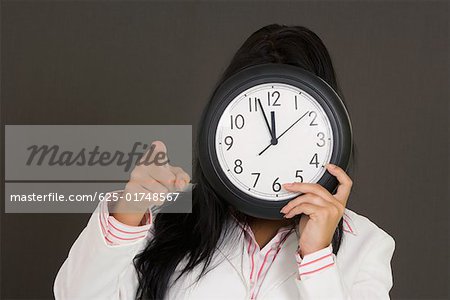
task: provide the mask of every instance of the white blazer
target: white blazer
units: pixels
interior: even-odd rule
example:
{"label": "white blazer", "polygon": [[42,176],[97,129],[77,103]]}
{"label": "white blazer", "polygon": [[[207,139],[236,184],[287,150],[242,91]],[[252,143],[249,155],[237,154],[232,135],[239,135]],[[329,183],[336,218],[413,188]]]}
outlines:
{"label": "white blazer", "polygon": [[[389,292],[392,286],[392,275],[390,263],[395,247],[394,239],[368,219],[346,208],[344,225],[348,228],[344,232],[342,244],[336,257],[333,253],[334,265],[321,271],[306,279],[298,280],[298,270],[294,254],[297,249],[298,241],[296,234],[292,234],[288,237],[262,283],[257,300],[267,300],[300,299],[304,300],[327,299],[352,299],[356,300],[371,299],[389,299]],[[71,248],[68,256],[58,273],[54,283],[54,294],[56,299],[134,299],[137,287],[137,276],[132,261],[136,254],[146,246],[146,238],[130,244],[110,246],[106,243],[100,227],[97,208],[84,229]],[[213,269],[197,281],[199,268],[181,278],[169,288],[166,299],[219,299],[246,300],[250,299],[250,290],[249,279],[250,265],[247,253],[244,252],[244,238],[238,241],[239,245],[226,245],[217,249],[212,262]],[[147,238],[151,238],[150,233]]]}

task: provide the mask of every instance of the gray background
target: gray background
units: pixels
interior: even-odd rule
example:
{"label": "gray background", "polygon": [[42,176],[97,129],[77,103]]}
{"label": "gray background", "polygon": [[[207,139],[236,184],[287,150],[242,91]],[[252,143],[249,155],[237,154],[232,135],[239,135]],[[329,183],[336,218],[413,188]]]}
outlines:
{"label": "gray background", "polygon": [[[448,297],[448,170],[449,32],[449,8],[447,2],[352,1],[340,2],[203,2],[85,1],[81,2],[2,1],[2,123],[11,124],[196,124],[202,109],[214,85],[235,51],[247,36],[262,26],[275,22],[308,26],[321,36],[331,53],[353,122],[358,161],[353,177],[355,184],[349,207],[372,220],[395,238],[396,248],[393,264],[395,284],[391,294],[393,299],[439,299]],[[1,225],[2,298],[50,298],[52,282],[71,245],[86,223],[89,216],[80,214],[38,215],[2,214]]]}

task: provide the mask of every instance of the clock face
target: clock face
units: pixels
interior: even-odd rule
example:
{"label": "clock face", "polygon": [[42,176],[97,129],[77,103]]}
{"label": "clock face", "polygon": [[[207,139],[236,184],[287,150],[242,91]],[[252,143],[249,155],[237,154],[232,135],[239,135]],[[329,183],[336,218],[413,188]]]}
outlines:
{"label": "clock face", "polygon": [[234,98],[225,109],[219,120],[215,135],[215,146],[217,158],[222,171],[232,184],[248,195],[265,200],[277,201],[289,199],[296,195],[284,190],[281,184],[293,182],[317,182],[321,178],[325,171],[324,165],[330,161],[333,150],[333,133],[330,121],[324,110],[312,96],[300,88],[287,84],[274,82],[256,85],[247,89]]}

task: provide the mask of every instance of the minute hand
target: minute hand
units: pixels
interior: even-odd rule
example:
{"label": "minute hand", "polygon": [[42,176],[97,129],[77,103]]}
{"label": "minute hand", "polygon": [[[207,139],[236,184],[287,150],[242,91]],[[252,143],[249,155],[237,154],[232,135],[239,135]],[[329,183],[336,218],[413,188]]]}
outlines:
{"label": "minute hand", "polygon": [[265,122],[271,136],[271,142],[274,141],[275,137],[275,132],[274,134],[273,130],[269,124],[268,120],[265,113],[264,109],[259,98],[258,97],[257,101],[261,109],[261,111],[263,115]]}
{"label": "minute hand", "polygon": [[[294,126],[304,117],[310,112],[308,111],[306,112],[290,126],[276,138],[277,140],[279,139]],[[261,151],[258,155],[260,155],[264,153],[272,144],[269,144],[268,146]]]}

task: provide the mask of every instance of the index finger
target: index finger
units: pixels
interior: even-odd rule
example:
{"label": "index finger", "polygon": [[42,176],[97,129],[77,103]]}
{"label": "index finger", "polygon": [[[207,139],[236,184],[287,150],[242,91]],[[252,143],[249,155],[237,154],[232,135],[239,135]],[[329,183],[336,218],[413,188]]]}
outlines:
{"label": "index finger", "polygon": [[147,166],[152,165],[158,167],[160,166],[169,167],[169,161],[167,153],[167,149],[165,145],[162,141],[155,141],[153,142],[152,142],[149,148],[142,156],[138,163],[138,165],[143,165]]}
{"label": "index finger", "polygon": [[353,183],[351,179],[343,169],[336,165],[332,164],[327,164],[326,167],[329,173],[336,177],[339,183],[338,186],[336,193],[335,193],[334,197],[338,200],[345,206],[350,194]]}

